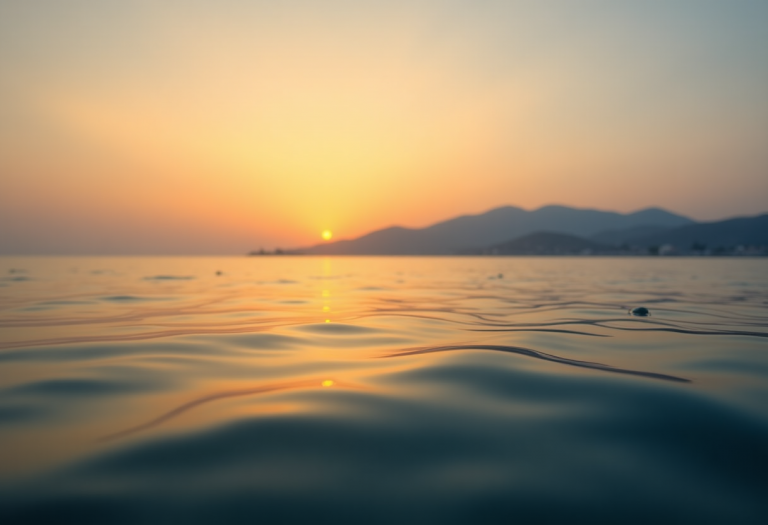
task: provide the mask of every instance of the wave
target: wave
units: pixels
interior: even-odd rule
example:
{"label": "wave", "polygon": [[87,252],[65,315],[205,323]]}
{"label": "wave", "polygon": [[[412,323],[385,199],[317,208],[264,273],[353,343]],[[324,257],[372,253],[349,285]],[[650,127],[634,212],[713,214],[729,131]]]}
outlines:
{"label": "wave", "polygon": [[505,345],[467,344],[463,345],[451,345],[410,348],[382,356],[386,358],[401,357],[413,355],[444,352],[464,350],[482,350],[511,353],[566,365],[614,373],[634,375],[648,378],[687,383],[691,380],[680,377],[664,374],[619,368],[599,363],[569,359],[528,348]]}

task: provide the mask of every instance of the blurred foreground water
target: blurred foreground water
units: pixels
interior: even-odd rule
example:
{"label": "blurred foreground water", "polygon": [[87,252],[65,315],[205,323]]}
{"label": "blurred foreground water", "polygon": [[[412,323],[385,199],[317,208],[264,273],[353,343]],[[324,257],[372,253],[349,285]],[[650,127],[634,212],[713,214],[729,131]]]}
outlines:
{"label": "blurred foreground water", "polygon": [[[483,523],[758,524],[768,518],[768,259],[604,258],[8,258],[0,258],[0,523]],[[651,316],[631,316],[628,311],[646,306]]]}

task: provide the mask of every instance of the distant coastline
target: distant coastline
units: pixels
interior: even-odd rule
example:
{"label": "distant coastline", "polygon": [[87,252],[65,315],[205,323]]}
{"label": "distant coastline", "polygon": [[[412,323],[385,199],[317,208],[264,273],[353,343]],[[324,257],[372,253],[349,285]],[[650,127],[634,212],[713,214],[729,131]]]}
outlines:
{"label": "distant coastline", "polygon": [[548,206],[531,211],[505,205],[482,214],[457,217],[418,230],[396,226],[375,231],[354,239],[323,243],[304,248],[252,251],[249,256],[313,255],[404,256],[668,256],[760,257],[768,256],[768,214],[703,223],[659,208],[650,208],[629,214],[558,206]]}
{"label": "distant coastline", "polygon": [[460,257],[464,258],[481,257],[508,257],[550,257],[554,258],[561,257],[596,258],[625,258],[638,257],[657,258],[662,257],[685,258],[715,258],[730,257],[757,258],[768,257],[768,247],[761,248],[761,253],[735,253],[699,254],[687,253],[661,254],[639,253],[613,253],[609,254],[593,253],[585,253],[540,254],[534,253],[502,254],[483,253],[477,254],[383,254],[376,255],[366,254],[328,254],[324,255],[284,252],[279,254],[269,253],[264,254],[251,252],[245,255],[249,257],[353,257],[417,257],[450,258]]}

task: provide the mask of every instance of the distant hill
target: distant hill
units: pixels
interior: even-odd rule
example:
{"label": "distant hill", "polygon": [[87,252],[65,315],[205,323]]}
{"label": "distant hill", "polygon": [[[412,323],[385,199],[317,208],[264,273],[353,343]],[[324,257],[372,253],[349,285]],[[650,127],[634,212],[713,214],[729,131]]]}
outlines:
{"label": "distant hill", "polygon": [[672,229],[671,227],[656,225],[641,225],[623,229],[605,230],[589,237],[589,239],[595,242],[615,246],[619,246],[625,244],[629,244],[629,241],[633,239],[660,233]]}
{"label": "distant hill", "polygon": [[635,246],[671,245],[683,250],[689,250],[694,244],[704,246],[708,249],[731,248],[738,246],[768,246],[768,213],[755,217],[737,218],[721,221],[688,225],[648,235],[644,235],[629,239],[628,243]]}
{"label": "distant hill", "polygon": [[587,209],[579,209],[562,206],[546,206],[533,211],[528,211],[507,205],[478,215],[466,215],[447,220],[425,228],[413,229],[396,226],[372,232],[356,239],[339,241],[291,251],[290,253],[356,255],[425,255],[454,254],[466,250],[483,248],[536,232],[547,231],[587,237],[608,229],[623,229],[644,225],[675,227],[694,223],[691,219],[657,208],[651,208],[628,214]]}
{"label": "distant hill", "polygon": [[466,251],[467,254],[502,255],[580,255],[613,254],[619,253],[619,249],[608,245],[597,243],[587,239],[571,235],[552,232],[538,232],[491,246],[482,250]]}

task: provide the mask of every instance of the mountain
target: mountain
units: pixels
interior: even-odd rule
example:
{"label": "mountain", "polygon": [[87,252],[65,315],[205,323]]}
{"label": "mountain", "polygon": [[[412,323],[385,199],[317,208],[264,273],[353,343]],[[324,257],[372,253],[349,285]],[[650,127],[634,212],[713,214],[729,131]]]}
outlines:
{"label": "mountain", "polygon": [[476,250],[463,252],[467,254],[500,255],[578,255],[611,254],[619,253],[619,249],[608,245],[597,243],[587,239],[571,235],[552,232],[538,232],[494,245],[482,250]]}
{"label": "mountain", "polygon": [[629,244],[628,241],[632,239],[659,233],[672,229],[668,226],[652,225],[641,225],[623,229],[605,230],[596,234],[591,236],[590,240],[599,243],[617,246],[624,244]]}
{"label": "mountain", "polygon": [[405,228],[397,226],[375,231],[356,239],[339,241],[291,251],[290,253],[356,255],[424,255],[453,254],[470,249],[481,249],[535,232],[552,231],[584,237],[590,236],[607,229],[623,229],[643,225],[673,227],[693,224],[691,219],[657,208],[651,208],[628,214],[587,209],[578,209],[562,206],[546,206],[533,211],[527,211],[517,207],[505,206],[477,215],[466,215],[447,220],[425,228],[417,229]]}
{"label": "mountain", "polygon": [[722,221],[693,224],[667,230],[653,234],[627,239],[629,244],[637,246],[648,246],[671,245],[681,250],[689,250],[694,244],[705,247],[710,250],[721,248],[727,249],[739,246],[768,246],[768,213],[754,217],[736,218]]}

